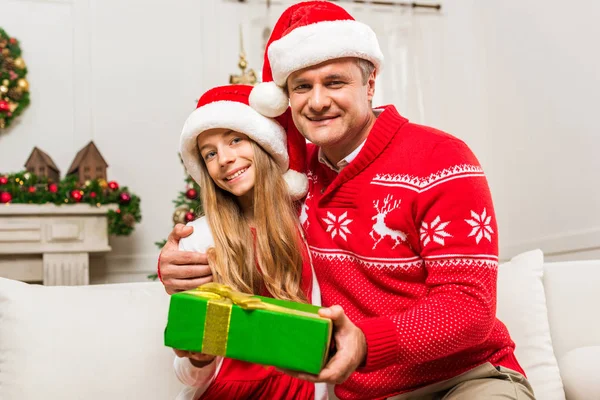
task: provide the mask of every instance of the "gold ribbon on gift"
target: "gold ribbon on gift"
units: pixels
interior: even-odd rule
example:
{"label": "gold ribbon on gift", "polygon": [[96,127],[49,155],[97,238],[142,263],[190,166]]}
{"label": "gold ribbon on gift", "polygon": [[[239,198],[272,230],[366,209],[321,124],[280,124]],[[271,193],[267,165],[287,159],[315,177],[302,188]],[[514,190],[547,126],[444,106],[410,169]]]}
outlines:
{"label": "gold ribbon on gift", "polygon": [[207,354],[225,356],[227,347],[227,341],[229,333],[231,310],[234,304],[244,309],[251,310],[266,310],[295,315],[299,315],[312,318],[323,319],[317,314],[292,309],[264,302],[259,298],[253,295],[235,291],[227,285],[212,282],[200,286],[194,290],[187,292],[208,300],[203,341],[202,348],[202,352]]}

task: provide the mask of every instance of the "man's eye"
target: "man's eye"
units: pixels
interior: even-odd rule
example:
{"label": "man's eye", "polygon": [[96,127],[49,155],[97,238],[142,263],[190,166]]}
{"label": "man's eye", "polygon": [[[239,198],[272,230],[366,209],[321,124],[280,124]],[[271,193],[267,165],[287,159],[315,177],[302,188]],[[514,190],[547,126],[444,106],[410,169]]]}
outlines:
{"label": "man's eye", "polygon": [[329,83],[328,86],[336,88],[334,87],[340,87],[345,84],[343,83],[345,82],[339,81],[333,81]]}
{"label": "man's eye", "polygon": [[305,91],[309,89],[310,88],[309,85],[305,84],[304,84],[296,86],[293,90],[296,91]]}

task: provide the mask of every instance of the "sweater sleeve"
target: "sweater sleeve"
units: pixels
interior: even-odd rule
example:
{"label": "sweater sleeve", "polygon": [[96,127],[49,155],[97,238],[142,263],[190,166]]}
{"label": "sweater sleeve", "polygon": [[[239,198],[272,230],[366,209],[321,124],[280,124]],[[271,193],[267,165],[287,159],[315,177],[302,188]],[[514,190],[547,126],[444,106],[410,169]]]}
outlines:
{"label": "sweater sleeve", "polygon": [[193,226],[193,232],[187,237],[181,238],[179,245],[179,250],[184,251],[191,251],[205,253],[210,247],[214,247],[214,241],[206,215],[199,218],[186,224],[186,226]]}
{"label": "sweater sleeve", "polygon": [[413,208],[414,227],[417,237],[410,243],[414,250],[423,260],[427,273],[425,282],[428,294],[410,308],[397,315],[381,316],[360,321],[357,325],[365,335],[368,347],[366,364],[360,371],[364,372],[379,369],[395,362],[423,363],[444,357],[478,345],[486,340],[493,328],[495,321],[497,268],[498,262],[497,226],[490,191],[484,174],[475,156],[462,141],[452,138],[439,143],[434,149],[426,163],[427,170],[423,174],[432,184],[422,186]]}
{"label": "sweater sleeve", "polygon": [[[202,368],[194,367],[188,358],[176,356],[174,362],[174,368],[176,376],[182,383],[188,387],[184,392],[192,394],[189,398],[197,399],[210,385],[214,380],[220,369],[223,359],[222,357],[216,357],[215,361]],[[180,396],[182,399],[186,396]]]}

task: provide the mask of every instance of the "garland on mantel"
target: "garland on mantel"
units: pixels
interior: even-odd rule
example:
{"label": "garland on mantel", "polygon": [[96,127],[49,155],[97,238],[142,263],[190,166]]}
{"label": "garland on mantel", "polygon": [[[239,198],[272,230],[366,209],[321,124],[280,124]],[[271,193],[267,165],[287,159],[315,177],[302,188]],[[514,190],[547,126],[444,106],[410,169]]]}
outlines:
{"label": "garland on mantel", "polygon": [[46,177],[39,177],[32,173],[25,171],[9,174],[0,174],[0,203],[5,206],[18,203],[27,204],[41,204],[52,203],[58,205],[65,205],[83,203],[98,207],[109,204],[118,204],[117,210],[108,210],[108,230],[111,235],[128,236],[134,229],[135,224],[141,221],[140,198],[130,193],[127,187],[120,187],[116,181],[107,182],[103,179],[89,180],[82,184],[79,183],[76,176],[70,175],[58,182],[49,182]]}

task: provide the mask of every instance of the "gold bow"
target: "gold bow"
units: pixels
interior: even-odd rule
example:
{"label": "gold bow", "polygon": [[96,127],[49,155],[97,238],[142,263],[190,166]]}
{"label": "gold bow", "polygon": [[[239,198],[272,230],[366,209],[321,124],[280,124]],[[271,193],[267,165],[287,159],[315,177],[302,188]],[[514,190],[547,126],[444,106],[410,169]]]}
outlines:
{"label": "gold bow", "polygon": [[231,305],[234,304],[244,309],[251,310],[266,310],[280,312],[288,314],[300,315],[312,318],[321,318],[318,314],[292,309],[265,302],[255,295],[243,293],[233,290],[230,286],[213,282],[201,285],[189,293],[223,304]]}
{"label": "gold bow", "polygon": [[220,300],[222,303],[235,304],[242,308],[254,310],[255,309],[264,309],[264,303],[258,298],[252,295],[235,291],[228,285],[212,282],[211,283],[207,283],[200,286],[192,292],[193,294],[213,300]]}

